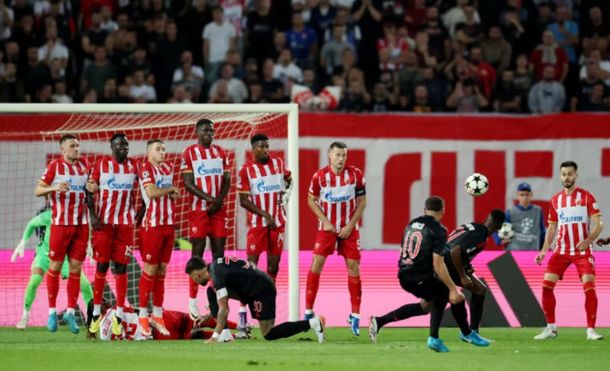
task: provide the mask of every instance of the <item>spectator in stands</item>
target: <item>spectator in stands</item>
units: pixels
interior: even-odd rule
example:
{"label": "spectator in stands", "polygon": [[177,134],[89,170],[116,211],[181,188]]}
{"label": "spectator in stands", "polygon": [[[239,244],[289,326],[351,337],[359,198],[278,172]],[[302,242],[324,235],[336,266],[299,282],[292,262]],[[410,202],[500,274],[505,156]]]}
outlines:
{"label": "spectator in stands", "polygon": [[52,102],[55,103],[73,103],[73,101],[72,97],[67,94],[67,86],[65,81],[59,81],[55,82],[54,87],[54,91],[51,97]]}
{"label": "spectator in stands", "polygon": [[11,7],[10,7],[5,4],[5,0],[0,0],[0,43],[4,42],[10,38],[12,34],[12,28],[14,20],[14,13]]}
{"label": "spectator in stands", "polygon": [[426,25],[424,29],[429,38],[429,46],[431,55],[437,56],[439,63],[444,62],[448,57],[450,49],[449,33],[440,20],[438,10],[436,7],[428,7],[426,13]]}
{"label": "spectator in stands", "polygon": [[506,70],[501,74],[502,81],[496,93],[493,107],[496,112],[507,113],[520,113],[522,108],[521,95],[520,93],[514,85],[514,72],[511,70]]}
{"label": "spectator in stands", "polygon": [[479,87],[472,79],[468,78],[463,81],[458,81],[455,85],[455,87],[452,93],[447,100],[446,105],[450,108],[455,108],[457,113],[473,113],[478,112],[488,106],[488,101],[480,91]]}
{"label": "spectator in stands", "polygon": [[529,53],[531,50],[529,38],[532,38],[526,31],[525,27],[521,22],[517,10],[513,8],[508,8],[501,19],[501,30],[508,43],[513,46],[513,53],[517,54],[524,53]]}
{"label": "spectator in stands", "polygon": [[412,0],[414,1],[407,2],[407,6],[404,12],[404,22],[410,35],[414,35],[422,29],[426,24],[426,15],[427,13],[426,0]]}
{"label": "spectator in stands", "polygon": [[52,96],[53,92],[53,88],[51,84],[50,83],[46,83],[42,85],[41,85],[37,91],[35,96],[34,103],[53,103]]}
{"label": "spectator in stands", "polygon": [[302,72],[301,68],[294,63],[292,59],[292,54],[290,49],[283,49],[278,58],[277,62],[274,67],[273,77],[280,80],[284,85],[285,91],[287,89],[288,78],[292,79],[297,82],[302,82]]}
{"label": "spectator in stands", "polygon": [[257,60],[253,58],[248,58],[245,65],[244,70],[244,75],[243,79],[242,79],[247,86],[254,82],[258,82],[260,85],[259,72],[259,68]]}
{"label": "spectator in stands", "polygon": [[314,95],[317,95],[321,90],[315,71],[313,68],[308,67],[304,69],[303,70],[303,76],[302,85],[308,88],[312,91]]}
{"label": "spectator in stands", "polygon": [[187,9],[182,16],[178,19],[178,23],[180,26],[180,32],[186,39],[187,47],[193,54],[194,63],[198,65],[205,65],[206,63],[203,58],[202,37],[203,29],[212,21],[211,0],[193,0],[192,2],[188,1]]}
{"label": "spectator in stands", "polygon": [[110,7],[106,5],[101,7],[101,29],[102,29],[110,33],[114,32],[114,31],[118,30],[119,27],[117,22],[115,22],[112,18],[112,12]]}
{"label": "spectator in stands", "polygon": [[[84,32],[81,38],[81,46],[85,55],[85,57],[89,62],[93,61],[95,52],[97,46],[103,47],[108,33],[108,31],[101,29],[102,19],[100,9],[92,9],[90,26]],[[85,16],[86,20],[89,17]]]}
{"label": "spectator in stands", "polygon": [[570,64],[575,64],[577,61],[577,55],[575,47],[578,45],[579,39],[579,28],[577,23],[570,20],[570,10],[564,5],[559,5],[556,10],[556,22],[550,24],[548,28],[552,33],[558,45],[566,51],[567,59]]}
{"label": "spectator in stands", "polygon": [[292,27],[286,34],[286,47],[289,48],[297,65],[302,68],[308,65],[312,61],[317,61],[318,47],[317,36],[314,30],[304,24],[303,15],[301,12],[294,12],[292,15]]}
{"label": "spectator in stands", "polygon": [[234,27],[235,35],[235,46],[231,49],[236,49],[241,54],[243,54],[244,44],[242,26],[245,22],[244,17],[246,0],[217,0],[217,4],[222,7],[224,20]]}
{"label": "spectator in stands", "polygon": [[343,7],[339,7],[336,12],[336,18],[335,16],[334,24],[330,24],[327,28],[324,39],[327,42],[332,39],[334,26],[335,25],[345,26],[345,33],[344,40],[352,45],[354,50],[359,50],[359,45],[362,38],[362,34],[359,26],[350,19],[349,8]]}
{"label": "spectator in stands", "polygon": [[207,24],[203,31],[203,55],[205,63],[205,68],[207,75],[207,81],[212,84],[218,77],[218,73],[225,60],[226,53],[230,48],[235,48],[235,39],[236,35],[234,26],[227,22],[223,18],[223,9],[219,6],[212,7],[212,15],[213,21]]}
{"label": "spectator in stands", "polygon": [[[175,70],[180,67],[183,53],[187,46],[184,37],[178,37],[178,31],[177,24],[172,20],[166,21],[165,35],[157,41],[156,48],[156,54],[152,62],[153,71],[156,78],[156,89],[159,101],[165,101],[168,97],[173,80]],[[191,63],[195,66],[193,52],[189,51],[191,54]]]}
{"label": "spectator in stands", "polygon": [[416,86],[414,92],[414,98],[409,110],[416,113],[429,113],[433,112],[433,108],[429,100],[429,94],[426,85],[421,84]]}
{"label": "spectator in stands", "polygon": [[396,104],[395,98],[387,91],[385,87],[382,83],[379,82],[374,85],[373,94],[371,98],[370,107],[371,112],[387,112],[392,110]]}
{"label": "spectator in stands", "polygon": [[246,99],[245,103],[270,103],[265,97],[263,91],[262,84],[258,81],[254,81],[256,82],[253,82],[248,86],[249,94],[248,98]]}
{"label": "spectator in stands", "polygon": [[503,71],[509,68],[512,56],[512,47],[503,37],[501,30],[498,26],[491,26],[488,31],[488,36],[481,42],[482,59],[493,66],[496,70],[498,75],[502,75]]}
{"label": "spectator in stands", "polygon": [[485,99],[490,100],[495,89],[497,75],[495,69],[489,64],[482,60],[482,51],[481,47],[475,45],[470,49],[469,56],[469,61],[476,71],[477,80],[482,93],[487,98]]}
{"label": "spectator in stands", "polygon": [[376,42],[382,35],[381,28],[383,0],[357,0],[352,4],[351,13],[353,21],[362,31],[362,38],[358,50],[358,59],[360,67],[366,72],[367,82],[369,84],[376,80],[378,73],[378,62],[376,46]]}
{"label": "spectator in stands", "polygon": [[593,49],[589,51],[586,65],[582,66],[580,70],[579,77],[580,81],[583,81],[587,79],[587,66],[591,64],[596,64],[599,68],[598,73],[600,75],[595,77],[602,79],[607,86],[610,86],[610,61],[602,60],[600,51],[596,49]]}
{"label": "spectator in stands", "polygon": [[128,101],[121,101],[117,93],[117,85],[116,80],[111,78],[105,81],[103,94],[98,99],[98,103],[128,103]]}
{"label": "spectator in stands", "polygon": [[157,99],[156,92],[152,86],[146,80],[145,70],[135,70],[132,76],[133,82],[129,89],[129,95],[135,103],[154,103]]}
{"label": "spectator in stands", "polygon": [[47,65],[50,65],[51,60],[57,59],[61,64],[62,69],[66,68],[68,64],[69,55],[69,50],[64,44],[62,40],[57,38],[57,27],[56,23],[52,18],[48,18],[46,22],[46,42],[38,50],[38,59]]}
{"label": "spectator in stands", "polygon": [[277,29],[276,15],[271,12],[271,0],[255,0],[255,10],[248,14],[246,28],[246,55],[255,58],[258,64],[261,66],[265,58],[273,57],[274,43],[273,45],[274,34]]}
{"label": "spectator in stands", "polygon": [[25,88],[22,80],[17,78],[17,68],[15,64],[10,62],[5,65],[4,77],[0,79],[0,102],[9,103],[26,103],[26,97]]}
{"label": "spectator in stands", "polygon": [[214,83],[211,87],[209,93],[209,97],[216,96],[216,91],[219,87],[219,85],[223,83],[226,85],[227,93],[233,103],[241,103],[245,101],[248,96],[248,91],[244,83],[240,80],[234,77],[234,70],[232,65],[226,62],[221,69],[221,78]]}
{"label": "spectator in stands", "polygon": [[415,41],[415,47],[414,51],[417,57],[418,61],[418,66],[431,68],[436,69],[439,65],[439,58],[442,58],[442,55],[436,55],[434,50],[430,48],[429,36],[427,32],[423,31],[416,32]]}
{"label": "spectator in stands", "polygon": [[[459,23],[465,23],[466,19],[466,12],[465,8],[469,5],[473,11],[475,9],[468,2],[468,0],[457,0],[455,6],[448,11],[443,15],[443,23],[449,32],[451,38],[455,37],[457,32],[456,27]],[[475,10],[474,15],[474,22],[478,23],[480,22],[480,18],[477,12]]]}
{"label": "spectator in stands", "polygon": [[95,49],[95,59],[93,63],[88,65],[84,70],[81,83],[81,87],[83,92],[93,89],[100,95],[103,93],[104,85],[107,79],[113,78],[117,78],[117,68],[108,62],[106,49],[102,46],[97,46]]}
{"label": "spectator in stands", "polygon": [[473,5],[467,3],[463,6],[464,20],[455,25],[455,39],[467,47],[471,46],[482,41],[484,37],[484,34],[482,26],[476,15],[477,15]]}
{"label": "spectator in stands", "polygon": [[326,78],[332,76],[336,69],[341,65],[342,53],[344,49],[350,49],[355,53],[356,52],[352,44],[351,44],[345,40],[345,26],[336,23],[333,28],[333,35],[332,39],[325,42],[320,53],[320,65],[326,74]]}
{"label": "spectator in stands", "polygon": [[174,87],[172,96],[168,99],[167,103],[181,103],[188,104],[193,103],[191,99],[191,95],[185,87],[181,85],[178,85]]}
{"label": "spectator in stands", "polygon": [[399,101],[400,107],[404,109],[409,105],[409,101],[412,97],[416,85],[422,82],[421,70],[417,67],[417,58],[414,52],[408,52],[405,61],[404,69],[403,67],[398,73]]}
{"label": "spectator in stands", "polygon": [[208,101],[208,103],[234,103],[230,96],[228,92],[228,86],[226,80],[221,79],[216,82],[216,88],[214,94],[210,94]]}
{"label": "spectator in stands", "polygon": [[195,101],[198,101],[204,81],[204,71],[201,66],[193,65],[193,57],[191,52],[189,50],[182,52],[180,61],[181,65],[174,70],[172,81],[173,87],[179,86],[183,86]]}
{"label": "spectator in stands", "polygon": [[521,110],[526,113],[528,110],[527,104],[529,91],[531,87],[534,83],[534,78],[533,71],[529,67],[528,58],[526,54],[521,54],[517,56],[515,61],[514,78],[513,77],[514,86],[520,94],[521,100]]}
{"label": "spectator in stands", "polygon": [[603,82],[599,81],[593,85],[589,95],[588,95],[581,101],[579,101],[578,107],[578,111],[610,111],[610,99],[608,94],[608,90]]}
{"label": "spectator in stands", "polygon": [[308,25],[313,29],[317,36],[317,44],[322,46],[324,39],[324,34],[327,29],[332,26],[334,20],[336,16],[336,8],[331,4],[330,0],[319,0],[318,4],[311,10],[311,14],[310,19]]}
{"label": "spectator in stands", "polygon": [[367,111],[369,105],[371,101],[371,97],[367,92],[362,81],[356,80],[350,81],[350,82],[345,95],[341,100],[338,107],[339,111],[355,113]]}
{"label": "spectator in stands", "polygon": [[530,57],[530,67],[534,72],[535,79],[540,81],[543,77],[543,72],[547,66],[552,66],[555,73],[554,79],[562,83],[566,79],[568,72],[568,60],[565,50],[556,43],[552,31],[548,30],[543,32],[542,42],[532,53]]}
{"label": "spectator in stands", "polygon": [[529,92],[528,101],[529,108],[531,112],[537,114],[556,113],[561,112],[566,100],[566,96],[564,86],[556,80],[555,67],[551,64],[544,66],[543,79],[534,85]]}
{"label": "spectator in stands", "polygon": [[588,14],[590,22],[585,22],[582,31],[583,40],[582,41],[582,46],[585,53],[589,52],[592,49],[599,48],[600,41],[606,40],[610,35],[610,26],[607,20],[604,19],[604,15],[601,8],[598,5],[590,7]]}
{"label": "spectator in stands", "polygon": [[275,64],[272,59],[268,58],[263,63],[262,75],[261,86],[262,84],[263,95],[264,99],[269,101],[271,103],[280,103],[284,101],[285,94],[284,89],[284,85],[282,81],[275,77]]}
{"label": "spectator in stands", "polygon": [[378,68],[382,71],[389,70],[399,70],[402,65],[405,61],[407,52],[409,48],[407,40],[399,36],[396,27],[394,23],[388,21],[383,24],[383,37],[377,40],[377,44],[376,45],[380,64]]}
{"label": "spectator in stands", "polygon": [[87,103],[91,104],[98,103],[98,97],[97,93],[94,89],[90,89],[85,93],[82,104],[83,103]]}
{"label": "spectator in stands", "polygon": [[[38,47],[43,41],[36,32],[34,28],[34,17],[30,14],[26,14],[15,24],[19,24],[14,30],[13,36],[11,38],[17,45],[20,51],[19,58],[23,64],[17,67],[24,67],[27,60],[27,51],[31,46]],[[11,43],[8,39],[5,45]]]}
{"label": "spectator in stands", "polygon": [[28,100],[33,102],[40,87],[45,84],[50,83],[50,78],[48,68],[38,59],[38,49],[35,47],[30,47],[27,51],[27,63],[22,71],[26,94],[28,95]]}
{"label": "spectator in stands", "polygon": [[604,83],[603,78],[606,74],[602,75],[602,72],[598,63],[592,60],[589,60],[586,65],[585,78],[581,79],[578,91],[579,92],[570,98],[570,111],[573,112],[580,111],[589,100],[594,86],[599,83]]}
{"label": "spectator in stands", "polygon": [[422,80],[421,84],[426,87],[427,94],[427,101],[430,106],[432,112],[440,112],[444,110],[449,88],[445,79],[439,77],[433,69],[429,68],[423,68],[421,74]]}

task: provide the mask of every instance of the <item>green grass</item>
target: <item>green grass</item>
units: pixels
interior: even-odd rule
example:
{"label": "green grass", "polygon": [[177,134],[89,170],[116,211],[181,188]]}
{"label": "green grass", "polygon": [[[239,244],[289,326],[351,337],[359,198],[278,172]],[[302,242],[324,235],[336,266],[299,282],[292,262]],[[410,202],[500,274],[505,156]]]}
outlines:
{"label": "green grass", "polygon": [[[183,341],[112,342],[87,341],[82,333],[76,336],[69,333],[64,326],[52,335],[42,328],[29,328],[24,332],[9,328],[0,328],[0,371],[21,370],[83,370],[87,371],[100,370],[111,371],[128,370],[280,370],[284,371],[309,370],[371,371],[384,370],[490,370],[590,370],[605,369],[610,363],[610,352],[607,341],[585,341],[585,330],[560,328],[560,336],[556,339],[536,342],[531,338],[541,329],[484,329],[483,335],[496,341],[488,348],[477,348],[458,340],[456,328],[441,328],[441,336],[452,352],[438,355],[426,347],[427,329],[415,328],[385,328],[381,331],[378,344],[371,344],[365,328],[359,338],[352,337],[347,328],[331,328],[327,334],[327,343],[319,344],[313,340],[313,334],[305,334],[293,338],[270,342],[263,340],[258,329],[254,329],[255,339],[223,344],[204,344],[201,340]],[[600,333],[609,334],[603,328]]]}

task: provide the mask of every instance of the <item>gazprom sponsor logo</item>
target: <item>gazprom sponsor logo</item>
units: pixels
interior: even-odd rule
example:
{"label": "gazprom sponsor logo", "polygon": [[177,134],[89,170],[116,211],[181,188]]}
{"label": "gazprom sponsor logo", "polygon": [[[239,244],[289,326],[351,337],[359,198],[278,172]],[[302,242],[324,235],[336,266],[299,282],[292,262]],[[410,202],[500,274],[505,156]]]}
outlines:
{"label": "gazprom sponsor logo", "polygon": [[572,223],[576,223],[583,222],[584,220],[583,216],[578,215],[574,216],[569,216],[567,215],[562,211],[559,216],[559,218],[562,224]]}
{"label": "gazprom sponsor logo", "polygon": [[222,175],[223,171],[220,167],[206,167],[202,162],[197,168],[197,173],[202,176],[217,175]]}
{"label": "gazprom sponsor logo", "polygon": [[337,203],[349,201],[351,199],[351,195],[334,195],[330,192],[328,192],[324,194],[323,199],[331,203]]}
{"label": "gazprom sponsor logo", "polygon": [[128,183],[118,182],[117,181],[115,177],[111,177],[107,182],[107,187],[112,190],[131,190],[133,189],[133,185],[132,183]]}
{"label": "gazprom sponsor logo", "polygon": [[156,187],[159,188],[170,188],[172,185],[171,179],[170,179],[161,178],[156,181]]}
{"label": "gazprom sponsor logo", "polygon": [[278,184],[266,184],[264,180],[260,180],[256,185],[257,191],[260,193],[268,193],[277,192],[281,191],[281,186]]}
{"label": "gazprom sponsor logo", "polygon": [[70,191],[79,192],[84,192],[85,190],[85,185],[83,184],[74,184],[73,179],[69,177],[68,182],[70,187]]}

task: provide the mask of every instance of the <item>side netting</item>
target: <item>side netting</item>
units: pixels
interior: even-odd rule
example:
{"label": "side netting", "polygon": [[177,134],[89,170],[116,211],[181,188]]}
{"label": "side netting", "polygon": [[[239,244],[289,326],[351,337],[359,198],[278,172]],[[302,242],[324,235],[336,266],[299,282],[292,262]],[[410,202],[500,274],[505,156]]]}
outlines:
{"label": "side netting", "polygon": [[[176,242],[166,279],[166,308],[188,312],[188,283],[183,267],[191,256],[187,214],[190,209],[189,197],[183,186],[179,170],[181,154],[186,147],[197,142],[194,123],[203,118],[211,119],[215,124],[215,143],[225,149],[230,159],[232,181],[229,195],[225,201],[229,219],[229,233],[225,255],[245,258],[246,214],[237,201],[235,189],[237,171],[251,157],[249,140],[255,133],[264,133],[270,137],[271,150],[284,158],[290,169],[298,168],[298,163],[289,145],[289,121],[296,127],[297,111],[295,105],[268,105],[266,113],[260,106],[228,105],[203,105],[193,106],[171,105],[97,105],[87,106],[77,105],[65,106],[63,111],[55,105],[30,105],[29,109],[0,106],[0,124],[10,127],[12,132],[6,131],[0,133],[0,259],[0,326],[16,325],[22,314],[24,290],[28,282],[37,239],[35,234],[27,244],[25,258],[10,262],[12,250],[19,242],[26,225],[44,205],[44,200],[33,196],[34,187],[49,161],[59,157],[58,141],[62,134],[73,133],[79,136],[81,154],[91,165],[103,156],[111,156],[109,140],[116,132],[126,133],[130,143],[130,157],[144,162],[146,155],[146,142],[153,138],[164,139],[167,150],[166,160],[174,167],[174,184],[181,188],[182,193],[177,202]],[[289,269],[281,268],[277,282],[278,288],[277,319],[282,320],[298,317],[298,261],[291,262],[289,255],[291,233],[298,235],[298,220],[296,226],[287,225],[288,242],[282,260],[291,266],[292,284],[296,291],[289,300]],[[46,284],[43,280],[32,308],[30,325],[44,325],[47,315]],[[140,272],[136,264],[130,270],[128,300],[137,306],[137,286]],[[87,259],[83,268],[91,282],[95,269],[94,262]],[[65,307],[65,280],[60,289],[58,309]],[[298,200],[294,197],[295,212],[287,211],[298,219]],[[207,302],[204,290],[200,290],[199,299],[201,305]],[[115,287],[113,274],[106,277],[111,288]],[[298,237],[293,236],[292,243],[298,251]],[[204,258],[208,261],[211,257],[208,245]],[[134,253],[135,263],[141,260],[137,249]],[[134,246],[138,248],[137,231],[134,237]],[[259,264],[266,264],[266,258],[262,257]],[[289,309],[291,299],[293,310]],[[182,112],[187,107],[190,112]],[[103,109],[112,111],[98,112]]]}

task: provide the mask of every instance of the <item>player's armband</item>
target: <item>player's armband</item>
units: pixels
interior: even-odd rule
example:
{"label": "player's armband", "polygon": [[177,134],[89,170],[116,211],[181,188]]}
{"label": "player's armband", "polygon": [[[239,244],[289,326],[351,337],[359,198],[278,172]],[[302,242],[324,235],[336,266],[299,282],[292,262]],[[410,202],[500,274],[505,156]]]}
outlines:
{"label": "player's armband", "polygon": [[359,188],[355,190],[355,193],[357,197],[359,196],[363,196],[366,195],[366,190],[363,186],[363,188]]}
{"label": "player's armband", "polygon": [[228,296],[228,292],[226,288],[223,288],[216,291],[216,295],[217,299],[221,299]]}

